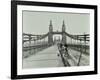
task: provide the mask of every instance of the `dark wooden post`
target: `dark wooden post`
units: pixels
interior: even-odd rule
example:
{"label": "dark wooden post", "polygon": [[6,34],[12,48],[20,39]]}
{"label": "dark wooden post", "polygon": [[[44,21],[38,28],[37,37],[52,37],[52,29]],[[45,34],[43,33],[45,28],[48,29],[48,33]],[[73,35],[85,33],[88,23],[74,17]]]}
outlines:
{"label": "dark wooden post", "polygon": [[77,66],[81,65],[80,64],[80,62],[82,55],[82,49],[81,38],[80,41],[80,54]]}
{"label": "dark wooden post", "polygon": [[[33,54],[35,54],[35,47],[33,47],[33,52],[34,50]],[[34,41],[34,45],[32,46],[35,46],[35,38],[32,40]]]}
{"label": "dark wooden post", "polygon": [[84,39],[85,47],[85,54],[86,52],[86,35],[84,35]]}
{"label": "dark wooden post", "polygon": [[29,48],[30,52],[29,52],[31,55],[31,35],[29,35]]}

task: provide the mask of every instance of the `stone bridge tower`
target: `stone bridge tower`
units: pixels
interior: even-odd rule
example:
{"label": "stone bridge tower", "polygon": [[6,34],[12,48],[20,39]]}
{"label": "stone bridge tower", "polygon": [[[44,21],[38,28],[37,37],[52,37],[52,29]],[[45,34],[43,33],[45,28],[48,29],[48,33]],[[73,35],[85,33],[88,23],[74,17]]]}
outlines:
{"label": "stone bridge tower", "polygon": [[49,31],[48,38],[48,42],[51,46],[53,43],[53,29],[52,20],[50,20]]}
{"label": "stone bridge tower", "polygon": [[66,27],[63,19],[62,30],[62,42],[65,43],[66,43],[66,36],[65,31],[66,33]]}

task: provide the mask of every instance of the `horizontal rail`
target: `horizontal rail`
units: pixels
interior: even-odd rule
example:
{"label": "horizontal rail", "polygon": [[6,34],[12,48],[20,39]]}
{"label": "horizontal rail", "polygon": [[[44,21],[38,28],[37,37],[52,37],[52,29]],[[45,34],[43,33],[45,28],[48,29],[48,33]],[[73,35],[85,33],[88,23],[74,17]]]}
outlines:
{"label": "horizontal rail", "polygon": [[25,51],[33,49],[35,49],[43,47],[49,47],[51,45],[47,44],[42,44],[44,45],[39,45],[29,46],[23,47],[24,52]]}
{"label": "horizontal rail", "polygon": [[89,49],[89,45],[85,45],[79,44],[67,44],[69,48],[70,47],[75,47],[80,48],[80,47]]}

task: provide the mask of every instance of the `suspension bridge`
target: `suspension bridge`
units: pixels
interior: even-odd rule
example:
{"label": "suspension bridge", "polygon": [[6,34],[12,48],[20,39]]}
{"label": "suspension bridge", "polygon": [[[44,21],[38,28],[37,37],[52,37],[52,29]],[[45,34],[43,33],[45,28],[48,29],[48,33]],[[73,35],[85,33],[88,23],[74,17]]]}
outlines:
{"label": "suspension bridge", "polygon": [[[49,32],[48,32],[45,34],[41,34],[39,35],[35,34],[23,33],[23,41],[22,39],[23,45],[23,68],[36,68],[41,67],[39,68],[44,67],[59,67],[76,66],[82,66],[89,65],[89,40],[90,42],[89,38],[89,34],[74,35],[66,32],[66,27],[64,21],[63,22],[62,27],[62,31],[53,31],[53,26],[52,21],[50,21],[49,28]],[[54,38],[53,39],[53,35],[60,35],[63,37],[61,38],[59,37],[58,39]],[[70,40],[70,42],[68,42],[68,37]]]}

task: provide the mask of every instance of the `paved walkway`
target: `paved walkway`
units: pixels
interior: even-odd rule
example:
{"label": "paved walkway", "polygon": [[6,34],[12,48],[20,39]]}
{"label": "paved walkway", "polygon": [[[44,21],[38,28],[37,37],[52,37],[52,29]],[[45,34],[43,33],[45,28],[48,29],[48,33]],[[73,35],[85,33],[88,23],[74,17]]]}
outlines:
{"label": "paved walkway", "polygon": [[[53,67],[63,67],[64,65],[62,61],[61,56],[58,56],[59,52],[58,51],[57,45],[53,45],[55,46],[52,46],[41,51],[36,53],[36,54],[29,56],[31,57],[25,58],[23,60],[23,68],[38,68]],[[73,50],[69,48],[68,52],[72,58],[66,58],[68,62],[69,62],[71,66],[77,66],[78,60],[79,60],[80,52]],[[82,54],[82,57],[80,63],[81,66],[89,65],[89,58],[90,60],[89,55],[83,54]]]}
{"label": "paved walkway", "polygon": [[58,49],[56,45],[53,46],[48,48],[43,50],[44,51],[41,51],[27,58],[23,59],[23,68],[36,68],[49,67],[61,67],[65,66],[63,65],[61,57],[59,56],[58,55],[59,51],[58,53]]}
{"label": "paved walkway", "polygon": [[[80,64],[81,66],[85,66],[89,65],[90,61],[90,55],[87,54],[87,55],[83,53],[82,54],[82,58],[81,56]],[[75,50],[69,48],[69,52],[74,58],[77,63],[78,63],[80,55],[80,52],[79,51],[75,51]]]}

